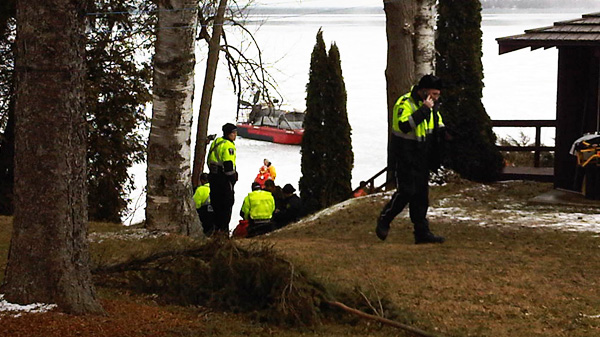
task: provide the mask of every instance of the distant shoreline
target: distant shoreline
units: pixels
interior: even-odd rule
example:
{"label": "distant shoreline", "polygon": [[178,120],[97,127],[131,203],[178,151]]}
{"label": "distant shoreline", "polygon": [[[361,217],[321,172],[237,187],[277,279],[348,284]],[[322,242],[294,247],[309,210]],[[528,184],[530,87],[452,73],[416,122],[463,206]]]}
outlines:
{"label": "distant shoreline", "polygon": [[[253,6],[248,9],[248,15],[285,15],[293,14],[297,15],[326,14],[384,14],[383,9],[383,5],[379,6],[363,6],[341,7],[320,7],[298,6],[284,6],[286,7],[276,6],[262,5],[260,6]],[[540,8],[490,7],[484,7],[481,14],[501,14],[520,13],[524,14],[531,13],[548,13],[567,12],[587,14],[587,13],[600,12],[600,5],[596,8],[585,7],[583,8],[575,8],[571,6],[546,8],[548,7]]]}

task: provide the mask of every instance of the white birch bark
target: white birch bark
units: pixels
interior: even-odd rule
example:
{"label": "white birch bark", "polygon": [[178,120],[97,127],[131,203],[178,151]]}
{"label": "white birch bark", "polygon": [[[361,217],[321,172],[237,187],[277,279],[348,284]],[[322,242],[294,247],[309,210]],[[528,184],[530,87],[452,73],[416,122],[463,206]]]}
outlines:
{"label": "white birch bark", "polygon": [[192,108],[194,88],[194,74],[195,60],[194,47],[197,18],[197,0],[160,0],[158,4],[158,19],[154,63],[153,102],[153,114],[148,149],[146,227],[152,230],[159,230],[188,235],[197,235],[201,232],[199,219],[192,199],[191,170],[191,132],[193,112]]}
{"label": "white birch bark", "polygon": [[427,74],[435,74],[435,33],[436,11],[436,0],[417,0],[417,12],[415,18],[414,53],[415,67],[415,76],[417,80]]}

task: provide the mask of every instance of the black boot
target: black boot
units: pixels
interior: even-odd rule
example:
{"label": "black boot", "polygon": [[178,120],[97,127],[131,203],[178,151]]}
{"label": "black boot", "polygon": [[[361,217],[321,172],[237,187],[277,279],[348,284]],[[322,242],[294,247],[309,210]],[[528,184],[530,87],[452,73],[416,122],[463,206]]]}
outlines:
{"label": "black boot", "polygon": [[385,225],[378,221],[375,231],[376,234],[379,239],[383,241],[387,238],[389,231],[390,227],[389,225]]}
{"label": "black boot", "polygon": [[425,234],[415,234],[415,244],[439,243],[443,243],[445,240],[445,238],[441,236],[437,236],[430,232],[426,232]]}

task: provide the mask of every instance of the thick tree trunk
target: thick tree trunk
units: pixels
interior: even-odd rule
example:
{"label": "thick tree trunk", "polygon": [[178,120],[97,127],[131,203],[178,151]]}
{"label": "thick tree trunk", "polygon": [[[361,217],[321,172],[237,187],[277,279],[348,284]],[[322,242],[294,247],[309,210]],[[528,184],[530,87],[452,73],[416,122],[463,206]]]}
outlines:
{"label": "thick tree trunk", "polygon": [[55,303],[63,310],[70,313],[95,313],[103,311],[96,299],[89,269],[89,258],[87,238],[86,133],[84,98],[84,10],[72,0],[28,1],[20,0],[17,5],[18,28],[16,46],[16,63],[15,150],[15,204],[14,226],[2,291],[8,301],[24,304],[36,302]]}
{"label": "thick tree trunk", "polygon": [[415,19],[414,53],[415,65],[415,79],[419,79],[426,74],[435,74],[435,12],[436,0],[418,0],[418,7]]}
{"label": "thick tree trunk", "polygon": [[160,230],[188,235],[197,235],[201,232],[200,223],[192,198],[191,171],[191,153],[190,144],[191,136],[195,57],[194,51],[195,31],[197,19],[197,2],[193,0],[160,0],[154,61],[153,114],[148,149],[146,227],[152,230]]}
{"label": "thick tree trunk", "polygon": [[198,186],[200,174],[203,172],[204,163],[205,163],[208,127],[211,106],[220,50],[220,41],[223,29],[224,17],[227,4],[227,0],[220,0],[217,14],[213,22],[213,34],[209,42],[209,46],[205,77],[200,106],[195,145],[193,173],[192,182],[193,186]]}
{"label": "thick tree trunk", "polygon": [[386,33],[388,43],[386,77],[389,134],[388,135],[388,170],[387,174],[388,188],[393,187],[394,183],[393,175],[395,163],[394,156],[390,153],[393,108],[396,101],[400,96],[409,91],[415,79],[414,68],[414,51],[413,46],[414,24],[414,19],[416,11],[416,5],[415,0],[388,0],[384,2],[384,9],[386,16]]}

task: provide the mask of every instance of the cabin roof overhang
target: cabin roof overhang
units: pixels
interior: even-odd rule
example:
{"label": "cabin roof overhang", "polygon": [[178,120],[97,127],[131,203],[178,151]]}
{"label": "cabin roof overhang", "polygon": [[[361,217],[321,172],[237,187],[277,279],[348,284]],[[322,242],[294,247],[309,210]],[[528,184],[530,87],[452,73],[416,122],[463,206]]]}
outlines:
{"label": "cabin roof overhang", "polygon": [[547,49],[554,47],[600,47],[600,12],[583,15],[580,19],[557,22],[552,26],[526,30],[524,34],[498,38],[496,39],[499,45],[499,54],[502,54],[529,47],[533,50],[541,48]]}

